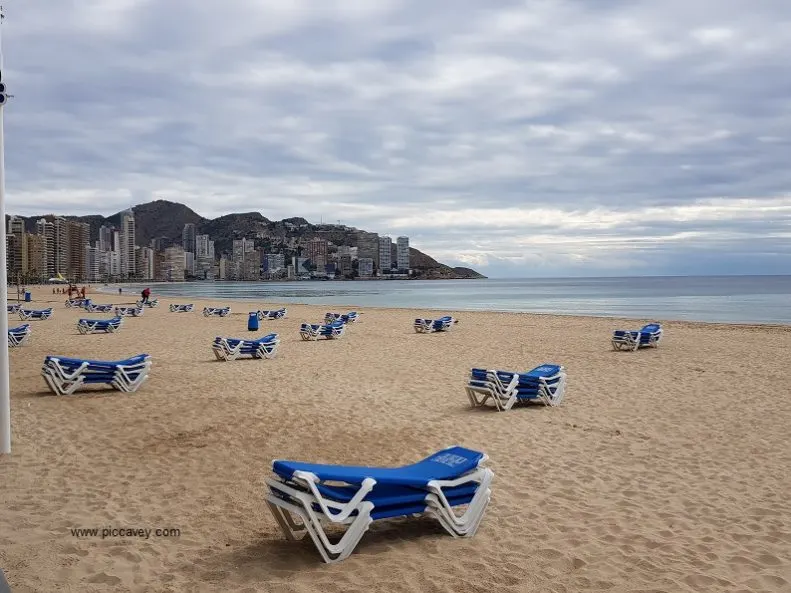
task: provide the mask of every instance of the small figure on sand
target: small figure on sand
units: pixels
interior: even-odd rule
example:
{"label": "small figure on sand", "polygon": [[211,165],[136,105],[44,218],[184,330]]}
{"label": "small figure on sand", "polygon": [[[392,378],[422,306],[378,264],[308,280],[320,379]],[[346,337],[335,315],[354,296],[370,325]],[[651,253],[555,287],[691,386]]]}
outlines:
{"label": "small figure on sand", "polygon": [[122,293],[122,289],[123,290],[120,286],[118,290],[119,295],[123,294]]}
{"label": "small figure on sand", "polygon": [[149,303],[150,291],[151,293],[150,288],[146,287],[141,293],[142,299],[142,303],[147,304]]}

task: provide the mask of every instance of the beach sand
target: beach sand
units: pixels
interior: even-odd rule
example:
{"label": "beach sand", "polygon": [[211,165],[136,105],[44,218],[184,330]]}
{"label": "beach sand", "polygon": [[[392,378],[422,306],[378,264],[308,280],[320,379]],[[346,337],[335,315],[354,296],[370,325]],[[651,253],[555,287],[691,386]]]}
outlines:
{"label": "beach sand", "polygon": [[[613,353],[609,341],[612,329],[641,327],[641,321],[477,312],[454,313],[460,321],[449,334],[415,335],[411,322],[426,311],[367,309],[340,341],[302,342],[296,329],[301,321],[319,322],[330,306],[288,306],[288,319],[261,322],[261,330],[279,332],[282,342],[275,360],[215,362],[209,343],[217,335],[245,337],[248,310],[278,306],[274,303],[231,302],[231,317],[205,319],[200,313],[169,313],[167,298],[113,335],[79,335],[74,324],[79,317],[105,317],[63,307],[64,297],[34,288],[34,306],[54,306],[53,319],[33,322],[29,345],[11,350],[13,453],[0,458],[0,561],[13,592],[260,592],[580,592],[791,591],[791,328],[667,322],[659,349]],[[309,539],[291,543],[282,536],[264,501],[264,481],[275,458],[376,465],[405,464],[454,443],[487,452],[495,476],[490,507],[475,538],[453,539],[430,518],[374,523],[350,558],[336,565],[324,565]],[[470,408],[463,389],[471,366],[525,371],[545,361],[564,364],[570,379],[562,407],[525,406],[506,412]],[[151,377],[136,394],[83,392],[67,397],[50,396],[39,370],[47,353],[118,360],[143,351],[153,356]],[[181,537],[76,538],[71,528],[177,528]],[[118,295],[93,295],[96,302],[119,302]]]}

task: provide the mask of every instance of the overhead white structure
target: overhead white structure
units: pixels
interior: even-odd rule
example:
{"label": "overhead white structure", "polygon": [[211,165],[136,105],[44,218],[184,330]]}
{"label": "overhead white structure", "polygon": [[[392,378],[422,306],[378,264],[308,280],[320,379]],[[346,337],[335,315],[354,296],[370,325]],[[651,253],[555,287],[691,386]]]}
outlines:
{"label": "overhead white structure", "polygon": [[[5,210],[4,146],[3,120],[4,108],[8,98],[6,91],[3,73],[2,38],[0,32],[0,300],[4,306],[0,321],[0,454],[11,454],[10,392],[10,379],[9,352],[7,336],[8,328],[8,317],[6,311],[8,295]],[[4,17],[0,6],[0,24]]]}

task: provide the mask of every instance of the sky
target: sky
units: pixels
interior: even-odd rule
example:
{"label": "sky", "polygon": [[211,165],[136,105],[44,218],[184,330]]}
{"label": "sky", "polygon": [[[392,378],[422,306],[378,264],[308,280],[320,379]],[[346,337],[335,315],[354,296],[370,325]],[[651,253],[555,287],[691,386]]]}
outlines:
{"label": "sky", "polygon": [[205,217],[256,210],[272,220],[301,215],[312,222],[334,221],[391,236],[408,235],[413,245],[445,263],[470,266],[492,277],[520,277],[791,273],[791,3],[787,0],[528,0],[225,0],[221,3],[176,0],[5,0],[3,80],[13,96],[5,110],[6,206],[9,214],[108,214],[158,198],[182,202]]}

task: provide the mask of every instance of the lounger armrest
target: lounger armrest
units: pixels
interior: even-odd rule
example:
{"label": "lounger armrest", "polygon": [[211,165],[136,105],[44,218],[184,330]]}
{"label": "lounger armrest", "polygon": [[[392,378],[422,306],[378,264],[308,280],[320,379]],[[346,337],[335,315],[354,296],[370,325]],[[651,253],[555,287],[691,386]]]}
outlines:
{"label": "lounger armrest", "polygon": [[376,484],[376,480],[370,478],[366,478],[360,483],[360,488],[350,500],[343,505],[333,505],[338,507],[338,512],[332,512],[324,498],[316,487],[316,483],[320,481],[317,475],[310,472],[297,470],[293,474],[293,479],[304,483],[310,490],[317,503],[326,517],[334,522],[341,522],[347,519],[353,512],[357,510],[360,504]]}

